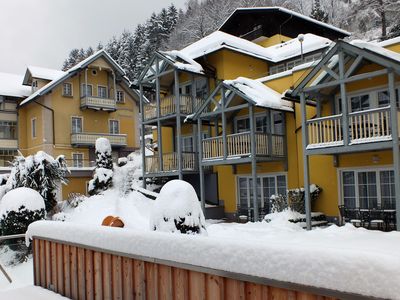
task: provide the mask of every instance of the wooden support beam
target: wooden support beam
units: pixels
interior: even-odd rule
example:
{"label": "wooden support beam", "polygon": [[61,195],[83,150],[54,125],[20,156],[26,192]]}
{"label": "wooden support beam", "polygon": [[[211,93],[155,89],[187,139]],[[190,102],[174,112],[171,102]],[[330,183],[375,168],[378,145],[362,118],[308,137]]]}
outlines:
{"label": "wooden support beam", "polygon": [[182,168],[182,150],[181,129],[181,121],[180,104],[179,83],[179,75],[178,70],[175,70],[174,75],[175,87],[175,91],[176,119],[176,126],[177,142],[178,164],[178,176],[181,181],[183,179]]}
{"label": "wooden support beam", "polygon": [[249,108],[250,128],[251,150],[251,159],[252,179],[253,201],[254,222],[258,221],[259,217],[258,199],[257,194],[257,175],[256,154],[256,145],[255,128],[254,107],[253,105],[249,103]]}
{"label": "wooden support beam", "polygon": [[362,55],[361,55],[357,56],[357,57],[349,68],[346,72],[345,74],[345,78],[349,78],[360,64],[364,58]]}

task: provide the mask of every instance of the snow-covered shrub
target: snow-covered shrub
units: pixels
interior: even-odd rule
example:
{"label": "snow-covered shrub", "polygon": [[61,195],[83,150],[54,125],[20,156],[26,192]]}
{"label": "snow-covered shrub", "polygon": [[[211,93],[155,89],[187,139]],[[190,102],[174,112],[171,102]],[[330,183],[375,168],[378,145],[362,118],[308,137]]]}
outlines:
{"label": "snow-covered shrub", "polygon": [[283,195],[273,195],[270,197],[270,201],[271,213],[281,212],[288,208],[287,197]]}
{"label": "snow-covered shrub", "polygon": [[[305,191],[303,187],[299,188],[288,190],[288,204],[290,208],[294,211],[301,213],[305,213]],[[317,185],[311,183],[310,188],[311,203],[317,200],[322,189]]]}
{"label": "snow-covered shrub", "polygon": [[13,189],[20,187],[25,187],[30,188],[38,192],[44,199],[46,208],[46,212],[52,211],[57,204],[56,193],[60,184],[67,184],[66,176],[68,172],[68,170],[64,156],[59,156],[55,159],[43,151],[39,151],[37,154],[26,157],[19,156],[14,159],[10,177],[5,185],[0,187],[0,196],[1,196]]}
{"label": "snow-covered shrub", "polygon": [[122,157],[118,159],[118,167],[120,167],[125,166],[128,162],[128,158],[124,157]]}
{"label": "snow-covered shrub", "polygon": [[205,219],[198,198],[194,189],[191,184],[181,180],[172,180],[165,184],[162,188],[159,195],[156,200],[150,220],[151,229],[155,231],[159,231],[176,233],[179,232],[185,234],[206,234],[205,223]]}
{"label": "snow-covered shrub", "polygon": [[46,214],[45,207],[45,202],[42,196],[36,191],[29,188],[21,187],[9,191],[2,199],[0,203],[0,221],[1,231],[3,235],[7,235],[25,233],[30,223],[39,220],[44,219]]}
{"label": "snow-covered shrub", "polygon": [[113,171],[112,152],[110,143],[108,139],[104,138],[98,138],[96,141],[95,151],[96,157],[96,167],[94,173],[93,179],[89,183],[89,187],[88,191],[90,195],[98,194],[108,189],[112,186]]}
{"label": "snow-covered shrub", "polygon": [[10,174],[0,174],[0,186],[2,186],[6,184],[10,176]]}

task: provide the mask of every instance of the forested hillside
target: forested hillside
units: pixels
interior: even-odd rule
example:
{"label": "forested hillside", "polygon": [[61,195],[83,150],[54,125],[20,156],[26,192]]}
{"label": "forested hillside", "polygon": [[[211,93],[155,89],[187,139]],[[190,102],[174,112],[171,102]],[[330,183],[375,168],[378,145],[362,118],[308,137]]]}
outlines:
{"label": "forested hillside", "polygon": [[[119,37],[114,36],[105,44],[99,43],[95,49],[105,48],[116,61],[127,71],[128,77],[132,80],[136,79],[155,50],[179,49],[217,30],[224,20],[238,7],[282,6],[334,25],[353,33],[352,38],[361,38],[370,40],[377,39],[382,40],[400,35],[400,0],[201,0],[189,0],[184,10],[177,10],[173,4],[157,13],[153,13],[148,20],[131,31],[124,31]],[[86,49],[73,49],[63,64],[63,70],[66,70],[93,53],[94,49],[90,46]]]}

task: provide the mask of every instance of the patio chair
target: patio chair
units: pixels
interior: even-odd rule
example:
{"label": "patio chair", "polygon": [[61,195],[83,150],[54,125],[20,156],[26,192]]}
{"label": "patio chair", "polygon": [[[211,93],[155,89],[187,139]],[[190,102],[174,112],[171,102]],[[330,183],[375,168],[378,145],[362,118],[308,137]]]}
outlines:
{"label": "patio chair", "polygon": [[358,227],[362,226],[362,220],[360,217],[360,210],[355,208],[346,208],[345,206],[345,215],[349,222],[355,226]]}
{"label": "patio chair", "polygon": [[393,209],[393,211],[385,211],[383,212],[385,225],[385,230],[388,231],[396,229],[396,213]]}
{"label": "patio chair", "polygon": [[339,205],[338,207],[340,215],[340,225],[344,225],[348,220],[347,216],[346,215],[346,210],[344,205]]}
{"label": "patio chair", "polygon": [[370,214],[370,221],[369,228],[375,227],[375,228],[379,230],[383,230],[384,228],[385,222],[385,218],[383,212],[383,210],[376,208],[374,208],[369,210]]}

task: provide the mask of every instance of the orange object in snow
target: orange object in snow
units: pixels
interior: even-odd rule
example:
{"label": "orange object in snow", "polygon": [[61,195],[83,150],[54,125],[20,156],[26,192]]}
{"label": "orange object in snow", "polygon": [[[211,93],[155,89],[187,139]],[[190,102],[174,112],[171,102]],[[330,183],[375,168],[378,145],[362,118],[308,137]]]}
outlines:
{"label": "orange object in snow", "polygon": [[124,226],[124,222],[118,217],[110,216],[108,216],[103,220],[102,225],[102,226],[106,226],[115,227],[123,228]]}

